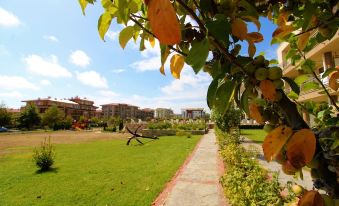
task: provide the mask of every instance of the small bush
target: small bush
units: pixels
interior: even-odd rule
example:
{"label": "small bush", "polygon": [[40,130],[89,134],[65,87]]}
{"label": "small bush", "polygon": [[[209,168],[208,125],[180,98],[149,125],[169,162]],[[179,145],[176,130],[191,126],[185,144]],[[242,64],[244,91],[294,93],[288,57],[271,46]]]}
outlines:
{"label": "small bush", "polygon": [[33,156],[33,160],[38,168],[40,168],[40,171],[46,171],[50,169],[54,162],[55,155],[54,148],[50,141],[50,138],[45,138],[44,142],[42,142],[40,147],[39,148],[35,148]]}

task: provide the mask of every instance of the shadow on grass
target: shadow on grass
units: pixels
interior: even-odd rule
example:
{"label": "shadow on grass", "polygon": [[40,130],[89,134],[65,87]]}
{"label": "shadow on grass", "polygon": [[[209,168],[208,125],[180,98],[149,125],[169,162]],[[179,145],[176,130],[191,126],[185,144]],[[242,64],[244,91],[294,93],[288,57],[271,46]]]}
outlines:
{"label": "shadow on grass", "polygon": [[58,173],[59,168],[51,168],[47,170],[41,170],[41,169],[36,171],[35,174],[39,174],[50,173]]}
{"label": "shadow on grass", "polygon": [[142,144],[138,143],[135,139],[135,142],[132,142],[134,143],[129,145],[133,146],[144,146],[154,141],[155,141],[160,139],[145,139],[147,140],[143,139],[139,139],[144,143]]}

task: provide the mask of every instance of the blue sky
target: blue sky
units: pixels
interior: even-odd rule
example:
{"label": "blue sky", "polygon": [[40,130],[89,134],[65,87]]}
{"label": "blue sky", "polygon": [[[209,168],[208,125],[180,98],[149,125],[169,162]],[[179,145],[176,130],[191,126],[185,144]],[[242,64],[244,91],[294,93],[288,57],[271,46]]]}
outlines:
{"label": "blue sky", "polygon": [[[97,21],[102,11],[98,2],[95,6],[89,6],[84,17],[82,14],[77,0],[50,0],[46,1],[40,0],[31,1],[13,0],[1,0],[0,5],[0,101],[13,108],[18,108],[24,104],[20,100],[51,96],[58,98],[67,98],[78,95],[95,101],[96,105],[115,102],[121,102],[133,104],[144,108],[169,107],[180,113],[180,108],[189,107],[207,107],[205,98],[207,89],[211,79],[208,75],[202,72],[195,76],[190,67],[185,66],[180,80],[176,80],[170,75],[169,68],[166,69],[167,76],[161,75],[159,71],[160,60],[158,47],[150,48],[143,52],[138,52],[138,46],[131,41],[124,50],[118,44],[118,32],[122,29],[121,25],[113,23],[106,37],[106,43],[100,39],[97,30]],[[265,51],[268,58],[275,58],[276,47],[269,44],[271,35],[274,29],[274,25],[262,18],[262,32],[266,38],[263,42],[257,45],[257,51]],[[255,27],[251,25],[250,30],[254,31]],[[244,48],[244,54],[248,50]]]}

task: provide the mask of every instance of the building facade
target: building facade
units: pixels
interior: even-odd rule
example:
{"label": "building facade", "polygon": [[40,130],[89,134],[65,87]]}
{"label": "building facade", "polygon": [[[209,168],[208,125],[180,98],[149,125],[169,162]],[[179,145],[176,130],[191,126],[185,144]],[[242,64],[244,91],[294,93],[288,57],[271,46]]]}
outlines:
{"label": "building facade", "polygon": [[94,106],[94,102],[86,99],[82,99],[78,97],[73,98],[69,99],[60,99],[48,97],[49,98],[40,98],[31,100],[27,100],[21,101],[26,103],[26,105],[31,104],[35,104],[39,112],[43,114],[46,110],[52,106],[56,106],[65,113],[66,116],[70,116],[75,120],[79,120],[81,116],[86,117],[84,118],[88,119],[95,116],[95,112],[97,108],[98,107]]}
{"label": "building facade", "polygon": [[118,116],[122,118],[123,119],[130,119],[137,118],[138,111],[138,107],[133,105],[117,103],[113,103],[109,104],[101,105],[102,107],[102,114],[104,118],[110,118],[108,117]]}
{"label": "building facade", "polygon": [[155,113],[156,112],[152,109],[148,108],[143,108],[145,109],[139,109],[137,118],[143,120],[149,120],[154,119]]}
{"label": "building facade", "polygon": [[205,117],[205,113],[203,108],[184,108],[186,109],[182,109],[182,118],[187,119],[196,119],[203,118]]}
{"label": "building facade", "polygon": [[169,119],[173,117],[174,115],[173,111],[172,109],[164,108],[156,108],[155,113],[155,118],[160,119]]}
{"label": "building facade", "polygon": [[[316,66],[315,72],[317,76],[321,79],[321,75],[329,68],[335,68],[339,66],[339,33],[337,33],[333,38],[315,46],[313,49],[306,53],[306,58],[311,60],[315,62]],[[299,71],[297,70],[297,66],[291,64],[291,62],[285,58],[290,48],[287,43],[282,43],[279,47],[277,51],[278,58],[280,66],[283,68],[283,75],[293,79],[300,75]],[[302,91],[297,100],[299,102],[312,101],[318,103],[325,103],[332,104],[327,95],[322,92],[322,88],[305,91]],[[328,77],[322,80],[325,86],[336,103],[338,103],[338,99],[339,91],[335,91],[328,87]],[[304,120],[310,124],[313,122],[313,117],[306,113],[303,113]],[[306,82],[301,85],[301,89],[307,82],[316,81],[315,77],[310,77]],[[285,90],[288,94],[291,90],[289,85],[285,85]],[[316,33],[312,34],[316,36]]]}

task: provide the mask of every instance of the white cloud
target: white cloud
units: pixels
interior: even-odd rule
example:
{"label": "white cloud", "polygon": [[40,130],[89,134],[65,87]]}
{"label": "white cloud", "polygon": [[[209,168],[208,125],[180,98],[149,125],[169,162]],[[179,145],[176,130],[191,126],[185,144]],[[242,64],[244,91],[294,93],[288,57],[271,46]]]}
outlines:
{"label": "white cloud", "polygon": [[115,69],[111,71],[114,73],[118,73],[116,74],[121,73],[122,73],[126,71],[125,69]]}
{"label": "white cloud", "polygon": [[48,80],[44,79],[45,80],[41,80],[40,83],[41,85],[46,86],[50,86],[51,84],[52,83]]}
{"label": "white cloud", "polygon": [[108,90],[101,90],[103,91],[99,91],[99,94],[104,97],[107,98],[117,97],[120,96],[118,93]]}
{"label": "white cloud", "polygon": [[17,16],[16,16],[12,13],[6,10],[1,7],[0,8],[0,26],[7,27],[15,27],[20,25],[21,24],[22,24]]}
{"label": "white cloud", "polygon": [[35,85],[27,80],[23,77],[18,76],[14,76],[0,75],[0,86],[1,90],[5,89],[6,90],[25,89],[37,90],[40,88]]}
{"label": "white cloud", "polygon": [[45,38],[43,39],[53,42],[57,42],[55,43],[59,42],[59,39],[56,37],[52,35],[47,35],[42,37]]}
{"label": "white cloud", "polygon": [[16,91],[11,91],[13,92],[6,92],[0,93],[0,97],[11,98],[19,98],[23,96],[21,93]]}
{"label": "white cloud", "polygon": [[161,61],[160,57],[156,57],[158,56],[154,57],[153,57],[145,59],[132,63],[130,66],[140,72],[148,71],[152,71],[159,70],[159,69],[161,66]]}
{"label": "white cloud", "polygon": [[28,57],[24,58],[24,60],[27,65],[27,70],[32,73],[38,75],[42,76],[55,78],[62,77],[71,77],[72,75],[66,68],[62,66],[58,63],[58,59],[55,55],[51,55],[50,58],[44,58],[38,55],[32,54],[34,55],[29,55]]}
{"label": "white cloud", "polygon": [[106,78],[102,76],[98,73],[95,71],[89,71],[85,72],[78,72],[76,73],[76,77],[79,81],[85,85],[90,86],[96,88],[101,88],[105,89],[109,87],[108,86]]}
{"label": "white cloud", "polygon": [[82,67],[87,67],[90,63],[91,59],[85,52],[81,50],[79,50],[72,52],[72,53],[70,57],[70,62],[77,66]]}
{"label": "white cloud", "polygon": [[111,41],[115,41],[117,39],[119,32],[117,32],[109,30],[106,34],[105,36],[111,40]]}

